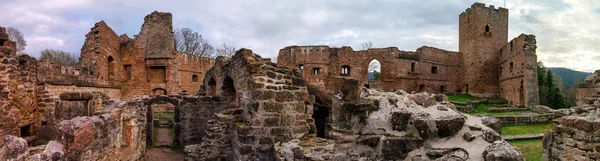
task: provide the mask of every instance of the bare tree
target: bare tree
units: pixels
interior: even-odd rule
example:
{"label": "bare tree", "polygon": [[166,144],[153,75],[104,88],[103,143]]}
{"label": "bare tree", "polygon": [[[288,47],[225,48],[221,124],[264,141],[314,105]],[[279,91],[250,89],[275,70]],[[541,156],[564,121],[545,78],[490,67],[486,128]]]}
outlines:
{"label": "bare tree", "polygon": [[214,46],[210,45],[209,41],[203,38],[202,35],[188,28],[182,28],[180,29],[176,29],[174,33],[175,41],[175,46],[177,50],[183,52],[199,56],[211,57],[213,55],[214,51]]}
{"label": "bare tree", "polygon": [[75,65],[77,62],[77,60],[73,58],[69,52],[62,51],[60,50],[46,49],[42,51],[41,50],[40,60],[49,60],[54,62],[60,65],[67,66]]}
{"label": "bare tree", "polygon": [[225,56],[230,57],[234,55],[236,51],[236,48],[233,46],[228,45],[225,43],[223,43],[223,44],[216,48],[216,56]]}
{"label": "bare tree", "polygon": [[373,43],[369,41],[370,42],[366,42],[362,44],[361,45],[361,49],[366,50],[373,48]]}
{"label": "bare tree", "polygon": [[12,27],[8,27],[7,29],[7,33],[9,37],[9,40],[16,42],[16,49],[17,54],[24,54],[24,51],[27,45],[26,40],[25,42],[24,36],[21,31],[20,31],[16,28]]}

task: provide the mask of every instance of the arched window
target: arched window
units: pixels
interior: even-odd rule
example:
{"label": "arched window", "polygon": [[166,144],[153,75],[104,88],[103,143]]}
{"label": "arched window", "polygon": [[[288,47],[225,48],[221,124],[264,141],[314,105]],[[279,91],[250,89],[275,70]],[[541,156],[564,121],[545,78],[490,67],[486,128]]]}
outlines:
{"label": "arched window", "polygon": [[431,73],[433,74],[437,74],[438,72],[438,68],[436,66],[432,66],[431,69]]}
{"label": "arched window", "polygon": [[195,73],[193,76],[192,74],[192,81],[194,82],[198,82],[198,77]]}
{"label": "arched window", "polygon": [[227,96],[231,97],[236,95],[236,92],[233,79],[229,77],[226,77],[223,82],[223,84],[221,88],[221,95],[223,96]]}
{"label": "arched window", "polygon": [[208,88],[209,96],[216,96],[216,82],[214,78],[211,78],[208,83]]}
{"label": "arched window", "polygon": [[368,67],[368,80],[379,80],[380,78],[381,66],[380,62],[376,59],[373,59],[369,62]]}
{"label": "arched window", "polygon": [[111,56],[109,56],[108,59],[108,65],[107,63],[108,69],[107,70],[109,80],[112,80],[114,75],[114,58]]}
{"label": "arched window", "polygon": [[346,65],[342,66],[341,74],[344,75],[349,75],[350,73],[350,66]]}

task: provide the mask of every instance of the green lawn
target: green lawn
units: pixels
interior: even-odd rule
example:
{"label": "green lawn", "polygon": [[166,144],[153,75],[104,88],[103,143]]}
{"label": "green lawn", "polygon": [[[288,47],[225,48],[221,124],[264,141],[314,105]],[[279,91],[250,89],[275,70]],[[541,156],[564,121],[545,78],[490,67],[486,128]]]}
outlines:
{"label": "green lawn", "polygon": [[528,161],[542,161],[542,153],[543,149],[542,144],[542,139],[531,139],[529,140],[518,140],[508,141],[511,145],[519,148],[524,155],[525,159]]}
{"label": "green lawn", "polygon": [[154,119],[158,119],[162,121],[174,120],[174,112],[154,112],[153,114]]}
{"label": "green lawn", "polygon": [[468,102],[473,100],[477,100],[478,98],[469,94],[465,94],[461,95],[447,95],[448,99],[448,100],[458,102]]}
{"label": "green lawn", "polygon": [[512,135],[516,135],[535,134],[544,134],[547,130],[551,130],[552,128],[552,124],[550,121],[549,123],[541,124],[518,125],[506,125],[502,126],[502,135],[507,136]]}
{"label": "green lawn", "polygon": [[472,115],[477,114],[488,114],[494,116],[517,116],[520,114],[517,112],[487,112],[487,111],[490,106],[485,104],[479,104],[472,108],[474,108],[476,112],[474,113],[468,113]]}

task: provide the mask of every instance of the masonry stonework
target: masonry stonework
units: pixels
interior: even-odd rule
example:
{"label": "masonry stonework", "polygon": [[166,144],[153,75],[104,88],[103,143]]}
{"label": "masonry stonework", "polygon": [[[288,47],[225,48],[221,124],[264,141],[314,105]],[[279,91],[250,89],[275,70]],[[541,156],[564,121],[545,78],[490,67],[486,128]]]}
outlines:
{"label": "masonry stonework", "polygon": [[[483,97],[499,96],[509,100],[512,105],[528,106],[538,104],[537,76],[535,66],[537,59],[535,52],[536,46],[535,37],[531,35],[521,35],[508,43],[508,10],[504,8],[497,9],[493,6],[487,7],[481,3],[475,3],[459,16],[459,51],[455,52],[426,46],[419,48],[415,51],[402,51],[395,47],[379,48],[355,51],[350,47],[335,48],[326,46],[289,46],[280,50],[277,65],[299,70],[304,78],[311,84],[321,88],[328,92],[335,93],[329,87],[333,77],[341,76],[359,79],[364,85],[373,84],[386,91],[403,90],[409,92],[424,92],[455,94],[467,93]],[[381,63],[380,80],[376,82],[368,80],[368,63],[373,60],[377,60]],[[346,68],[350,68],[348,73],[342,73]],[[510,71],[506,68],[511,64]]]}

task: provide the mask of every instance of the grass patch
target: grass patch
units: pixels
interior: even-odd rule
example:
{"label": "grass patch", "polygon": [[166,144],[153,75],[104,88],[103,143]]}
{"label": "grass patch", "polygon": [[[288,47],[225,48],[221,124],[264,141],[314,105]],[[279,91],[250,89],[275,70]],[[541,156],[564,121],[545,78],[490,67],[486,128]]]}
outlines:
{"label": "grass patch", "polygon": [[469,94],[464,94],[460,95],[448,95],[447,94],[448,100],[458,102],[468,102],[473,100],[477,100],[478,98]]}
{"label": "grass patch", "polygon": [[527,161],[542,161],[542,153],[543,149],[542,144],[542,139],[531,139],[529,140],[518,140],[508,141],[511,145],[519,148]]}
{"label": "grass patch", "polygon": [[549,123],[541,124],[520,125],[508,125],[502,126],[502,135],[507,136],[512,135],[516,135],[535,134],[542,134],[546,132],[547,131],[552,129],[552,124],[550,121]]}
{"label": "grass patch", "polygon": [[154,112],[153,115],[154,119],[157,119],[163,121],[174,120],[174,112]]}

